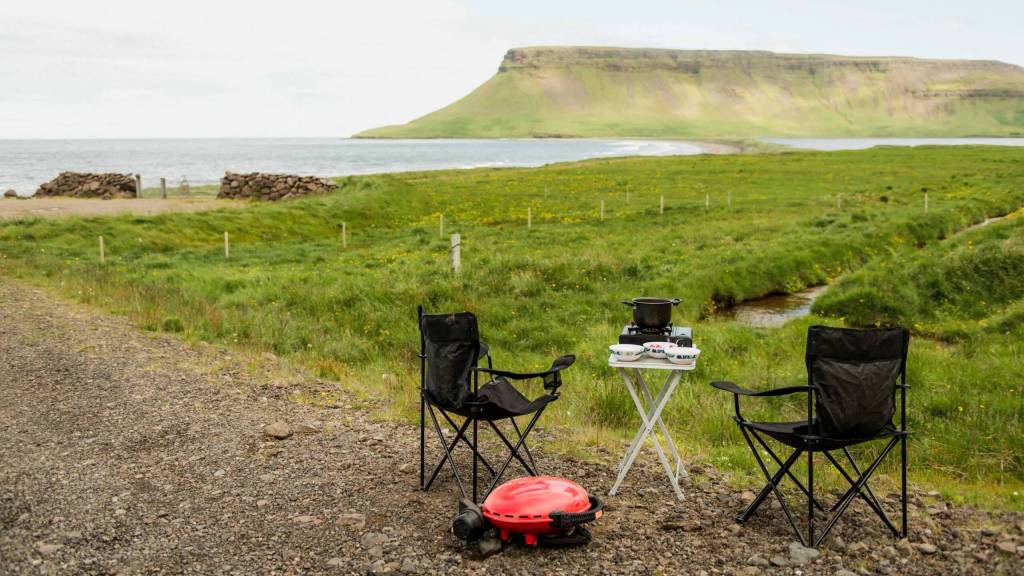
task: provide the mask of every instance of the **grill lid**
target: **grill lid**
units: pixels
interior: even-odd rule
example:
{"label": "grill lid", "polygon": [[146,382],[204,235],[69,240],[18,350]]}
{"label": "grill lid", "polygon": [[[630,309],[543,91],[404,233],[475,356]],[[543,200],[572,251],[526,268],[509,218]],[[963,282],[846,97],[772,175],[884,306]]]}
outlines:
{"label": "grill lid", "polygon": [[550,513],[557,511],[572,513],[587,511],[591,506],[587,491],[575,482],[562,478],[547,476],[523,477],[509,481],[496,488],[487,498],[482,506],[482,510],[487,518],[547,518]]}

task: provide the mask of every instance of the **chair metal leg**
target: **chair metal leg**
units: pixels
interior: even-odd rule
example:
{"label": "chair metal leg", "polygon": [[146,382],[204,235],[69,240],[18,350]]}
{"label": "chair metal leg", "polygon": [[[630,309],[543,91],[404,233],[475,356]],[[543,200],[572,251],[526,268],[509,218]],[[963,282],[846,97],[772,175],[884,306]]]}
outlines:
{"label": "chair metal leg", "polygon": [[[538,468],[535,462],[527,443],[524,443],[523,447],[526,453],[534,472],[530,473],[535,476],[538,475]],[[522,438],[522,434],[520,429],[514,417],[509,418],[517,434],[517,438]]]}
{"label": "chair metal leg", "polygon": [[420,490],[424,490],[425,474],[425,402],[421,391],[420,412],[420,443],[419,482]]}
{"label": "chair metal leg", "polygon": [[518,452],[525,442],[527,436],[533,428],[540,416],[544,412],[544,407],[534,413],[534,414],[517,443],[511,450],[510,454],[506,459],[495,476],[483,497],[486,498],[494,489],[514,457],[518,456]]}
{"label": "chair metal leg", "polygon": [[[492,429],[499,438],[510,451],[513,451],[513,446],[493,421],[488,421]],[[537,476],[535,469],[528,465],[518,453],[513,453],[513,457],[522,464],[528,474],[532,476]],[[520,434],[518,439],[523,439],[522,433]],[[528,446],[524,440],[523,447]]]}
{"label": "chair metal leg", "polygon": [[[783,467],[783,462],[775,453],[759,434],[751,430],[753,436],[758,442],[772,458],[778,466]],[[798,487],[806,496],[810,497],[810,493],[803,483],[793,474],[791,470],[787,470],[786,474]],[[819,504],[816,499],[812,499],[815,507],[824,512],[824,507]]]}
{"label": "chair metal leg", "polygon": [[461,428],[456,428],[456,436],[449,445],[445,445],[443,435],[439,437],[445,450],[445,454],[435,467],[423,490],[425,491],[429,489],[446,462],[452,459],[451,453],[456,446],[460,438],[464,438],[464,434],[469,425],[470,421],[466,420]]}
{"label": "chair metal leg", "polygon": [[[445,418],[453,430],[459,430],[460,426],[456,424],[448,414],[441,410],[441,415]],[[494,470],[484,457],[480,454],[480,461],[488,470],[492,474],[494,474]],[[461,437],[461,441],[472,450],[473,448],[472,444],[468,438],[463,434]]]}
{"label": "chair metal leg", "polygon": [[907,485],[907,437],[905,433],[901,438],[901,505],[902,509],[901,514],[901,535],[904,539],[908,537],[908,528],[907,524],[908,520]]}
{"label": "chair metal leg", "polygon": [[[869,486],[865,482],[865,486],[866,495],[863,491],[858,495],[866,502],[893,533],[895,535],[899,534],[898,530],[894,527],[885,513],[877,499],[871,491]],[[825,452],[826,457],[847,481],[852,485],[856,482],[830,453]],[[849,458],[855,472],[858,476],[861,472],[853,460],[851,455],[847,453],[847,457]],[[832,508],[833,513],[838,506],[839,500]]]}
{"label": "chair metal leg", "polygon": [[[466,498],[466,490],[459,474],[453,458],[451,456],[451,452],[444,440],[444,437],[432,407],[428,406],[429,411],[433,425],[438,436],[445,451],[445,456],[438,468],[432,476],[430,481],[425,489],[429,488],[429,484],[434,480],[441,465],[446,461],[450,464],[453,473],[463,498]],[[461,432],[456,438],[455,442],[453,442],[453,446],[461,435]]]}
{"label": "chair metal leg", "polygon": [[814,536],[814,477],[813,473],[814,469],[814,450],[808,450],[808,489],[809,489],[807,510],[808,518],[808,536],[807,538],[808,542],[814,542]]}
{"label": "chair metal leg", "polygon": [[825,526],[822,532],[814,542],[813,540],[813,545],[817,546],[828,534],[853,500],[861,491],[868,480],[891,450],[899,441],[900,437],[894,437],[887,445],[880,454],[864,472],[860,474],[857,480],[851,488],[843,495],[837,508]]}
{"label": "chair metal leg", "polygon": [[476,451],[476,426],[477,422],[476,418],[473,418],[473,504],[480,502],[476,498],[476,481],[477,477],[476,472],[476,461],[480,459],[480,453]]}
{"label": "chair metal leg", "polygon": [[774,493],[789,523],[802,545],[809,546],[808,542],[797,525],[793,515],[781,492],[778,488],[778,484],[785,473],[799,457],[802,453],[803,449],[796,449],[786,461],[781,469],[772,477],[749,437],[748,431],[742,425],[740,429],[764,476],[768,480],[768,484],[759,496],[737,519],[738,522],[745,522],[761,503],[767,495],[768,490]]}

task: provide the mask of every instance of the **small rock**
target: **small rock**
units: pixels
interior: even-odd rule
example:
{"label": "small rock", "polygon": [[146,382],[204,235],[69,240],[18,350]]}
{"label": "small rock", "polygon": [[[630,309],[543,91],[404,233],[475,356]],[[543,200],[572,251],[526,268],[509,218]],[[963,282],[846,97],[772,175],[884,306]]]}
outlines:
{"label": "small rock", "polygon": [[383,550],[382,546],[374,546],[368,549],[368,554],[371,558],[380,559],[383,557]]}
{"label": "small rock", "polygon": [[856,542],[847,546],[847,553],[852,554],[858,554],[867,550],[868,546],[863,542]]}
{"label": "small rock", "polygon": [[814,560],[820,556],[820,552],[813,548],[808,548],[797,542],[792,542],[789,546],[789,554],[791,562],[797,565],[802,565]]}
{"label": "small rock", "polygon": [[735,534],[736,534],[741,531],[741,527],[739,524],[733,523],[727,529],[730,533]]}
{"label": "small rock", "polygon": [[996,548],[1002,552],[1012,554],[1016,552],[1016,545],[1011,541],[1005,540],[1007,541],[1001,541],[996,544]]}
{"label": "small rock", "polygon": [[8,189],[8,190],[4,192],[4,197],[7,198],[16,198],[17,196],[17,192],[13,189]]}
{"label": "small rock", "polygon": [[226,473],[223,469],[219,469],[214,472],[214,477],[223,477]]}
{"label": "small rock", "polygon": [[320,523],[320,519],[318,517],[309,515],[299,515],[291,518],[292,521],[298,524],[307,524]]}
{"label": "small rock", "polygon": [[37,551],[42,555],[47,556],[52,554],[59,550],[62,546],[59,544],[52,544],[43,542],[39,542],[36,546]]}
{"label": "small rock", "polygon": [[329,567],[337,567],[343,565],[343,559],[339,557],[333,557],[327,561],[326,565]]}
{"label": "small rock", "polygon": [[321,430],[319,423],[314,421],[315,422],[308,422],[295,424],[291,429],[293,433],[302,434],[307,434],[316,433]]}
{"label": "small rock", "polygon": [[292,435],[292,428],[285,422],[281,421],[277,421],[264,427],[264,434],[273,438],[280,440],[286,439]]}
{"label": "small rock", "polygon": [[501,540],[497,538],[493,531],[489,531],[479,540],[478,544],[479,550],[482,558],[487,558],[502,551],[502,544]]}
{"label": "small rock", "polygon": [[398,471],[405,474],[413,473],[416,469],[415,465],[411,463],[405,463],[399,466]]}
{"label": "small rock", "polygon": [[851,571],[844,568],[841,568],[834,573],[834,576],[860,576],[855,572]]}
{"label": "small rock", "polygon": [[361,546],[365,549],[371,549],[375,547],[382,547],[386,541],[386,538],[383,534],[375,532],[369,532],[364,534],[361,540]]}
{"label": "small rock", "polygon": [[922,543],[916,545],[917,550],[923,554],[928,555],[932,555],[938,552],[938,548],[934,545],[929,543]]}
{"label": "small rock", "polygon": [[900,554],[904,556],[910,556],[913,552],[913,548],[907,538],[902,538],[895,544],[895,548]]}
{"label": "small rock", "polygon": [[415,574],[420,573],[420,568],[416,561],[410,558],[405,558],[400,567],[400,571],[406,574]]}
{"label": "small rock", "polygon": [[364,528],[366,523],[365,515],[357,513],[346,513],[340,515],[336,520],[336,525],[353,528],[358,530]]}
{"label": "small rock", "polygon": [[973,558],[978,561],[983,563],[987,563],[989,561],[989,557],[986,553],[978,551],[972,554]]}
{"label": "small rock", "polygon": [[771,563],[761,555],[755,555],[748,559],[748,564],[753,566],[764,567],[768,567]]}
{"label": "small rock", "polygon": [[775,566],[780,567],[784,567],[789,565],[789,562],[783,557],[777,555],[770,558],[770,563]]}
{"label": "small rock", "polygon": [[751,491],[743,491],[740,496],[740,500],[747,504],[753,501],[757,496]]}
{"label": "small rock", "polygon": [[259,508],[264,507],[270,504],[269,500],[261,499],[256,501],[256,506]]}
{"label": "small rock", "polygon": [[896,549],[892,546],[885,546],[881,552],[882,556],[891,560],[899,557],[899,554]]}
{"label": "small rock", "polygon": [[747,566],[742,568],[735,572],[736,575],[741,576],[760,576],[762,573],[761,569],[756,566]]}

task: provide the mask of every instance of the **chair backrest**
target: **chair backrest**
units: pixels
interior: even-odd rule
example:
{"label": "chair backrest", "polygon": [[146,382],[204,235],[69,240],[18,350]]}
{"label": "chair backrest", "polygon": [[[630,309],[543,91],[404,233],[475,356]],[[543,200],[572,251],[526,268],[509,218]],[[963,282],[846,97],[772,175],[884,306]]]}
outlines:
{"label": "chair backrest", "polygon": [[859,438],[872,437],[891,427],[895,408],[895,391],[900,378],[905,382],[906,360],[910,334],[905,328],[852,329],[812,326],[807,334],[806,361],[809,385],[814,387],[814,416],[817,423],[816,433],[823,437],[844,438]]}
{"label": "chair backrest", "polygon": [[424,361],[424,372],[421,382],[433,403],[446,410],[458,410],[470,399],[472,391],[473,368],[477,365],[480,349],[479,333],[476,317],[468,312],[433,315],[426,314],[421,306],[418,310],[421,339],[421,351]]}

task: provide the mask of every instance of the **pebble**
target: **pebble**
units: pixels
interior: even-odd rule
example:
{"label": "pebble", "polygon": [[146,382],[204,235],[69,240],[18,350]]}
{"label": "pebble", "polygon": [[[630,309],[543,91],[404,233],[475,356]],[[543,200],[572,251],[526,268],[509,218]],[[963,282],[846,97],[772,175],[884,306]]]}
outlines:
{"label": "pebble", "polygon": [[319,422],[313,421],[315,422],[307,422],[295,424],[291,428],[292,433],[301,434],[308,434],[320,432],[321,428]]}
{"label": "pebble", "polygon": [[927,555],[931,555],[937,553],[938,549],[935,545],[928,543],[922,543],[916,545],[917,550],[923,554]]}
{"label": "pebble", "polygon": [[292,429],[285,421],[277,421],[265,426],[263,430],[265,435],[280,440],[289,438],[292,434]]}
{"label": "pebble", "polygon": [[386,541],[386,537],[382,533],[372,532],[366,532],[361,539],[362,548],[369,549],[376,547],[382,547]]}
{"label": "pebble", "polygon": [[400,465],[398,469],[399,473],[409,474],[414,472],[417,470],[417,466],[411,463],[405,463]]}
{"label": "pebble", "polygon": [[796,541],[789,544],[789,557],[793,564],[802,565],[810,562],[816,559],[820,556],[820,552],[813,548],[805,547]]}
{"label": "pebble", "polygon": [[502,551],[502,542],[491,530],[478,541],[479,550],[482,558],[487,558]]}
{"label": "pebble", "polygon": [[338,516],[336,520],[336,525],[357,529],[361,529],[365,527],[366,521],[365,515],[358,513],[345,513]]}
{"label": "pebble", "polygon": [[326,562],[327,567],[337,567],[343,565],[343,559],[339,557],[333,557]]}
{"label": "pebble", "polygon": [[264,507],[270,504],[269,500],[261,499],[256,501],[256,506],[259,508]]}
{"label": "pebble", "polygon": [[742,568],[734,573],[738,576],[760,576],[762,573],[761,569],[756,566],[747,566]]}
{"label": "pebble", "polygon": [[857,573],[844,568],[841,568],[834,573],[834,576],[859,576]]}
{"label": "pebble", "polygon": [[847,553],[852,554],[858,554],[868,549],[868,545],[863,542],[858,541],[851,544],[847,547]]}
{"label": "pebble", "polygon": [[913,548],[907,538],[901,538],[895,545],[895,549],[899,551],[903,556],[910,556],[913,552]]}
{"label": "pebble", "polygon": [[1001,551],[1007,553],[1012,554],[1016,552],[1016,546],[1014,542],[1006,540],[1008,541],[1001,541],[996,544],[996,548]]}
{"label": "pebble", "polygon": [[770,565],[770,562],[762,556],[757,554],[748,559],[748,563],[753,566],[766,567]]}
{"label": "pebble", "polygon": [[38,552],[43,555],[47,556],[52,554],[59,550],[62,546],[59,544],[54,544],[39,542],[36,546]]}
{"label": "pebble", "polygon": [[775,566],[780,567],[784,567],[789,565],[789,561],[783,557],[777,555],[770,558],[770,563]]}

